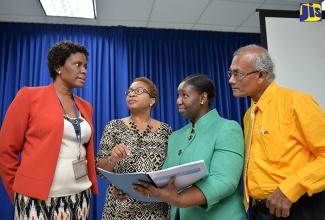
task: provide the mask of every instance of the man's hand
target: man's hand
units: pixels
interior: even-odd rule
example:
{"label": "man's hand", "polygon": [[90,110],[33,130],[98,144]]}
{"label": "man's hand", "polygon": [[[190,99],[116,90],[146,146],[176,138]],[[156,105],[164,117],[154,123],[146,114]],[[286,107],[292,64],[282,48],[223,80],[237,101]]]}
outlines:
{"label": "man's hand", "polygon": [[275,191],[268,196],[266,204],[267,208],[269,208],[270,213],[276,215],[276,217],[281,217],[285,218],[289,216],[290,214],[290,209],[292,205],[292,203],[283,193],[278,187]]}

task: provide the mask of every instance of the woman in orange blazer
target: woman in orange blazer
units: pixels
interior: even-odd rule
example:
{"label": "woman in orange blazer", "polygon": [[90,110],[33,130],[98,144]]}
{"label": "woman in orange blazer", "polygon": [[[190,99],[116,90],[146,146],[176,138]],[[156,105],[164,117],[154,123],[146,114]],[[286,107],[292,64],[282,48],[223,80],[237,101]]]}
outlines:
{"label": "woman in orange blazer", "polygon": [[88,58],[89,53],[85,47],[69,41],[62,41],[52,46],[47,56],[48,66],[53,82],[49,86],[35,87],[24,87],[18,93],[8,109],[2,125],[0,136],[0,173],[3,183],[10,198],[15,207],[15,219],[23,219],[25,215],[29,219],[54,219],[57,215],[62,219],[71,219],[88,218],[91,201],[91,192],[98,194],[98,190],[95,167],[93,138],[94,132],[92,121],[92,107],[90,103],[73,94],[73,88],[83,88],[86,79]]}

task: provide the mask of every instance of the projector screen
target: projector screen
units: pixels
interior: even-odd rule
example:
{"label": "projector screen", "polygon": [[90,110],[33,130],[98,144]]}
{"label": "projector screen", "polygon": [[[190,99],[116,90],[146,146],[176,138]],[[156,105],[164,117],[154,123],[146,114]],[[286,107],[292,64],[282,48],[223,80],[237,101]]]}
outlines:
{"label": "projector screen", "polygon": [[[260,18],[261,34],[262,46],[267,48],[275,64],[275,71],[276,77],[275,82],[280,86],[291,88],[312,95],[319,104],[324,112],[325,110],[325,20],[317,22],[300,22],[299,17],[299,11],[283,11],[259,10]],[[324,19],[324,10],[321,18]]]}

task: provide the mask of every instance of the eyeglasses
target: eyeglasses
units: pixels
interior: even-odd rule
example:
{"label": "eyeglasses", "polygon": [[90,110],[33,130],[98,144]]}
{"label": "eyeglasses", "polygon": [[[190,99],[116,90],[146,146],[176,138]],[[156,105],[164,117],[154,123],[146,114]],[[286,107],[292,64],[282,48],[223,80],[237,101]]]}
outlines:
{"label": "eyeglasses", "polygon": [[145,88],[141,87],[138,87],[134,89],[131,88],[127,89],[124,90],[124,94],[127,96],[131,94],[133,92],[135,92],[135,94],[139,95],[145,92],[149,94],[150,98],[151,96],[151,95]]}
{"label": "eyeglasses", "polygon": [[227,72],[228,77],[231,78],[233,75],[235,79],[242,79],[251,74],[253,74],[261,71],[259,70],[254,70],[254,71],[247,73],[232,72],[230,71]]}

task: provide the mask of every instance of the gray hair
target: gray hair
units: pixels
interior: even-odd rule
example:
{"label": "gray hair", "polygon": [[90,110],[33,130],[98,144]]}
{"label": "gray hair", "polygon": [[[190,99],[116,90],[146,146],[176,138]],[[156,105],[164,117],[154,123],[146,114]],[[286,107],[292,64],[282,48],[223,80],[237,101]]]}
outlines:
{"label": "gray hair", "polygon": [[254,56],[254,58],[252,59],[254,67],[257,69],[255,70],[263,70],[267,72],[267,78],[268,82],[272,82],[275,78],[275,75],[274,70],[275,66],[269,53],[266,49],[260,46],[253,44],[251,44],[240,48],[236,51],[234,52],[233,56],[235,56],[241,54],[247,50],[250,50],[251,54],[255,55]]}

